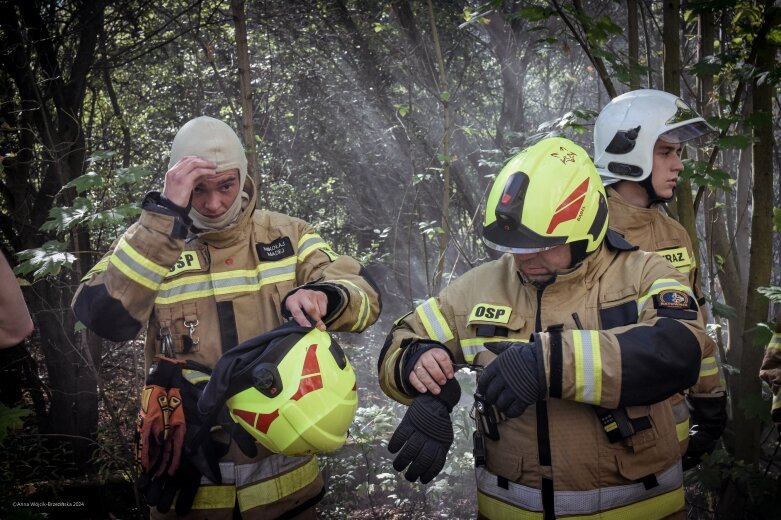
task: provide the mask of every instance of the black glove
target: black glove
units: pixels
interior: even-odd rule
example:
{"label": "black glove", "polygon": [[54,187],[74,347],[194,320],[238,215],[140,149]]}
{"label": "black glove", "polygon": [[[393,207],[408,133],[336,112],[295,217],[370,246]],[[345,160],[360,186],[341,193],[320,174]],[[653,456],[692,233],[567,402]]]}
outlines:
{"label": "black glove", "polygon": [[509,342],[500,342],[485,344],[493,352],[499,352],[497,358],[484,369],[478,380],[477,393],[481,395],[485,405],[492,406],[509,418],[519,417],[529,405],[544,398],[544,375],[540,374],[537,357],[537,341],[529,343]]}
{"label": "black glove", "polygon": [[175,509],[178,515],[183,515],[190,511],[201,480],[201,473],[192,462],[191,458],[183,455],[179,467],[173,475],[163,474],[157,477],[148,473],[142,474],[137,481],[137,489],[145,498],[147,504],[152,507],[156,507],[159,512],[164,514],[169,511],[178,490],[179,491]]}
{"label": "black glove", "polygon": [[690,396],[686,396],[686,403],[689,408],[693,425],[689,432],[689,444],[682,460],[683,470],[685,471],[698,465],[704,455],[712,453],[725,427],[727,418],[726,407],[726,396],[708,397]]}
{"label": "black glove", "polygon": [[399,452],[393,463],[394,469],[401,472],[409,465],[404,477],[411,483],[420,478],[421,483],[425,484],[432,480],[444,467],[446,456],[454,438],[451,418],[449,414],[460,399],[461,389],[456,379],[450,379],[441,388],[441,393],[435,396],[428,392],[415,397],[389,442],[388,449],[392,454]]}

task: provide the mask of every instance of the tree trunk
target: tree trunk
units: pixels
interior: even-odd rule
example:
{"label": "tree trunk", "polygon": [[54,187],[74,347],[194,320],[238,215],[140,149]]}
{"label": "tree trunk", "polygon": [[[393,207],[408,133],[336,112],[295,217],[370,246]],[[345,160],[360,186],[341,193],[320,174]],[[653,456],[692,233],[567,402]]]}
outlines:
{"label": "tree trunk", "polygon": [[251,86],[251,71],[247,38],[247,32],[245,6],[244,0],[231,0],[231,12],[233,17],[235,29],[236,49],[238,60],[238,67],[241,102],[242,122],[241,128],[248,162],[248,171],[255,183],[257,192],[262,193],[262,179],[257,166],[257,160],[255,136],[253,120],[253,98]]}

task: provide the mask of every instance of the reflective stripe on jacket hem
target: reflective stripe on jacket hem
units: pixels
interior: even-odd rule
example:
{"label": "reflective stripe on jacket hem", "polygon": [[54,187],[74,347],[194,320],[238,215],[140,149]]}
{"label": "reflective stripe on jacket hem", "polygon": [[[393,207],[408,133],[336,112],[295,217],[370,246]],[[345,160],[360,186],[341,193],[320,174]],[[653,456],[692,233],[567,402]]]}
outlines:
{"label": "reflective stripe on jacket hem", "polygon": [[312,457],[307,463],[293,470],[271,479],[260,482],[238,489],[238,497],[241,511],[247,510],[275,502],[304,488],[315,480],[319,474],[319,468],[316,458]]}
{"label": "reflective stripe on jacket hem", "polygon": [[[681,464],[677,463],[657,476],[658,485],[647,491],[642,483],[631,484],[584,491],[558,491],[554,493],[555,512],[557,516],[602,514],[599,518],[623,518],[620,516],[605,516],[608,511],[623,514],[632,513],[634,518],[651,518],[658,513],[660,518],[673,513],[684,507]],[[526,518],[520,514],[526,512],[530,514],[529,518],[542,518],[542,497],[541,490],[512,482],[508,482],[508,490],[497,485],[497,476],[481,467],[475,469],[478,491],[478,503],[480,514],[488,518],[509,518],[504,511],[512,509],[516,518]],[[640,513],[640,511],[650,511],[650,516]]]}

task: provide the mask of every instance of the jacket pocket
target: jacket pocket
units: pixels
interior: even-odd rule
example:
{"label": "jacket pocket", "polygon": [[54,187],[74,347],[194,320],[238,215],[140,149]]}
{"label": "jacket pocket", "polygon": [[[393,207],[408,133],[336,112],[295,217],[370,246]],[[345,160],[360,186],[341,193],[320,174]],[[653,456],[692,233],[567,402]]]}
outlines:
{"label": "jacket pocket", "polygon": [[159,306],[155,307],[155,316],[158,323],[158,332],[155,340],[156,352],[162,354],[170,346],[175,354],[188,354],[200,351],[200,329],[201,323],[198,316],[198,305],[194,302],[186,302],[184,303]]}

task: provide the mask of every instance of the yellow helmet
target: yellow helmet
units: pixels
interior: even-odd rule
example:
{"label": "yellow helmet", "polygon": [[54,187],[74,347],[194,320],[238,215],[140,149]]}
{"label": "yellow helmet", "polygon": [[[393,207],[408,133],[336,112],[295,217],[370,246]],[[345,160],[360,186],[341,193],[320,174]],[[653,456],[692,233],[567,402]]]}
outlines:
{"label": "yellow helmet", "polygon": [[544,139],[514,156],[501,170],[494,182],[486,204],[483,237],[487,245],[499,251],[515,253],[533,253],[569,243],[584,241],[586,255],[596,250],[604,238],[607,229],[608,213],[606,197],[602,183],[589,156],[580,146],[565,138],[555,137]]}
{"label": "yellow helmet", "polygon": [[314,328],[305,328],[287,324],[270,332],[247,341],[225,353],[218,363],[199,403],[200,413],[206,413],[218,406],[222,395],[231,418],[259,442],[272,452],[295,456],[335,450],[343,445],[357,408],[356,373],[338,343],[327,333]]}

